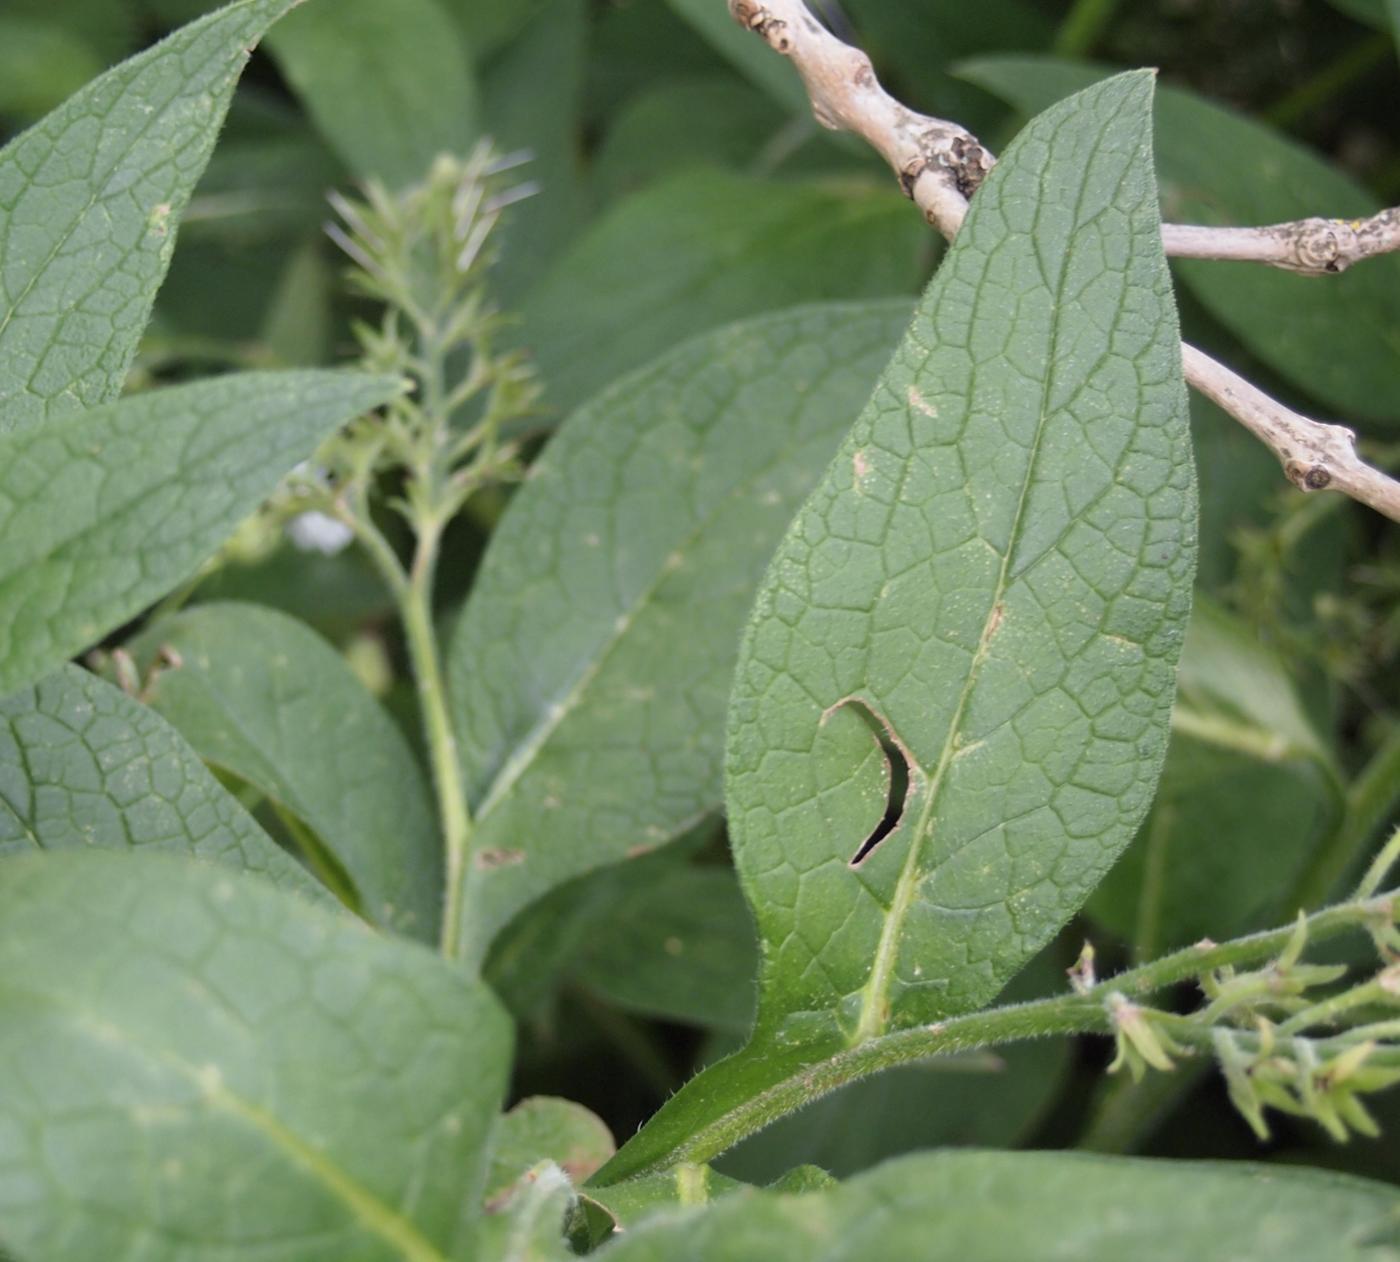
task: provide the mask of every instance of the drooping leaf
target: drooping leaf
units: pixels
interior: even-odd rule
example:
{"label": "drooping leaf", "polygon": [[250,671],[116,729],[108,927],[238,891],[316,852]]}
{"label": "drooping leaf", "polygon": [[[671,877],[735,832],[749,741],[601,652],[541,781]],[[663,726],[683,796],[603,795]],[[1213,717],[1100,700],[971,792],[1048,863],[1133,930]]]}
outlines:
{"label": "drooping leaf", "polygon": [[36,680],[193,574],[293,465],[308,457],[336,426],[390,398],[401,388],[395,379],[334,372],[235,375],[137,396],[0,440],[0,697]]}
{"label": "drooping leaf", "polygon": [[107,402],[119,393],[174,247],[176,229],[193,187],[205,165],[250,48],[295,0],[239,0],[105,73],[0,152],[0,435],[30,429],[49,418]]}
{"label": "drooping leaf", "polygon": [[1182,658],[1173,736],[1157,800],[1137,839],[1089,901],[1093,918],[1132,944],[1139,959],[1145,960],[1206,937],[1221,941],[1291,917],[1298,908],[1287,903],[1315,850],[1339,818],[1343,803],[1338,771],[1305,712],[1282,662],[1241,624],[1210,602],[1197,599]]}
{"label": "drooping leaf", "polygon": [[92,847],[137,853],[170,852],[253,872],[312,898],[330,900],[306,872],[268,837],[201,764],[195,754],[161,718],[114,687],[75,666],[64,666],[41,682],[0,701],[0,857]]}
{"label": "drooping leaf", "polygon": [[467,954],[478,958],[500,927],[529,902],[576,875],[672,841],[720,805],[721,728],[740,628],[768,555],[861,404],[907,317],[907,306],[847,306],[809,309],[738,325],[692,342],[601,396],[564,423],[495,533],[449,649],[449,675],[475,829],[462,928]]}
{"label": "drooping leaf", "polygon": [[[1325,281],[1254,264],[1178,260],[1177,271],[1209,310],[1272,369],[1344,417],[1394,424],[1400,423],[1400,258],[1386,255]],[[1261,225],[1313,217],[1365,217],[1382,209],[1374,197],[1355,181],[1308,150],[1264,125],[1181,89],[1164,88],[1158,95],[1157,146],[1165,217],[1178,222],[1220,225]],[[964,64],[958,72],[1024,110],[1034,111],[1111,73],[1103,68],[1045,58],[986,58]]]}
{"label": "drooping leaf", "polygon": [[1039,116],[1017,140],[984,188],[873,398],[776,553],[741,648],[728,727],[726,794],[735,861],[758,923],[764,962],[756,1035],[746,1051],[709,1069],[672,1099],[604,1172],[613,1180],[672,1159],[675,1143],[807,1065],[883,1033],[985,1005],[1083,902],[1130,840],[1147,809],[1162,764],[1194,563],[1195,493],[1177,321],[1161,242],[1150,148],[1151,76],[1139,73],[1104,83]]}
{"label": "drooping leaf", "polygon": [[375,178],[394,188],[424,179],[432,160],[441,152],[464,155],[479,137],[480,117],[474,76],[462,33],[436,0],[319,0],[302,6],[275,30],[268,47],[316,123],[350,169],[361,179]]}
{"label": "drooping leaf", "polygon": [[918,1155],[889,1163],[836,1189],[798,1197],[762,1194],[727,1199],[709,1208],[640,1224],[598,1253],[600,1262],[796,1262],[820,1256],[824,1262],[861,1262],[873,1258],[917,1258],[922,1262],[1004,1262],[1012,1258],[1051,1262],[1178,1262],[1274,1262],[1281,1254],[1340,1262],[1379,1262],[1393,1256],[1399,1240],[1400,1194],[1386,1185],[1319,1172],[1283,1167],[1112,1159],[1072,1153],[947,1153]]}
{"label": "drooping leaf", "polygon": [[399,728],[357,680],[342,657],[309,628],[282,613],[250,605],[212,604],[197,607],[154,625],[135,646],[138,666],[145,670],[163,648],[173,650],[178,666],[158,668],[148,689],[148,700],[208,763],[247,782],[309,829],[345,870],[370,921],[427,941],[435,941],[441,902],[440,845],[428,782]]}
{"label": "drooping leaf", "polygon": [[90,853],[18,859],[0,866],[0,1185],[5,1191],[0,1237],[23,1257],[180,1259],[429,1262],[462,1256],[483,1187],[489,1137],[505,1087],[510,1045],[510,1025],[490,993],[423,948],[381,937],[351,917],[329,915],[252,877],[185,860]]}
{"label": "drooping leaf", "polygon": [[582,236],[527,298],[523,337],[533,351],[551,404],[566,413],[628,371],[645,364],[680,341],[733,320],[806,302],[914,294],[922,277],[920,261],[929,247],[929,232],[897,192],[860,186],[832,188],[757,180],[719,171],[691,171],[667,180],[615,205]]}
{"label": "drooping leaf", "polygon": [[484,1198],[488,1209],[507,1199],[518,1183],[542,1161],[552,1161],[574,1185],[580,1185],[615,1152],[615,1142],[606,1125],[593,1112],[571,1101],[549,1097],[532,1097],[521,1101],[502,1116],[496,1130]]}

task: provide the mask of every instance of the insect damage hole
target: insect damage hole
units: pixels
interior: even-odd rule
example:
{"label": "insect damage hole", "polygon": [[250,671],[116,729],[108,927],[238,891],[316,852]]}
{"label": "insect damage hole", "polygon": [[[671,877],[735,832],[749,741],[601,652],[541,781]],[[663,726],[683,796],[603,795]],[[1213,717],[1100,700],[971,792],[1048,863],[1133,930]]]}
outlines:
{"label": "insect damage hole", "polygon": [[897,829],[903,817],[911,786],[911,765],[909,756],[883,719],[862,700],[852,697],[839,702],[827,711],[824,720],[837,710],[850,707],[868,728],[883,753],[888,773],[888,798],[882,818],[850,860],[850,867],[858,867],[881,842]]}

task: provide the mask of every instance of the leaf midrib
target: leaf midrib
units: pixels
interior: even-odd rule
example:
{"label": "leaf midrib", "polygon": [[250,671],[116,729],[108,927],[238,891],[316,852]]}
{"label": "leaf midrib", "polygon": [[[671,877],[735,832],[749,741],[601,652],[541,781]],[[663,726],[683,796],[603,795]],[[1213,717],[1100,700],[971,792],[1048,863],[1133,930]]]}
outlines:
{"label": "leaf midrib", "polygon": [[150,1046],[105,1014],[90,1011],[51,992],[39,992],[7,981],[0,993],[17,996],[60,1012],[80,1038],[96,1019],[102,1023],[104,1034],[118,1036],[123,1047],[136,1056],[175,1073],[197,1088],[201,1100],[247,1123],[290,1161],[300,1166],[348,1208],[355,1219],[373,1235],[398,1250],[405,1262],[451,1262],[415,1226],[315,1147],[263,1109],[220,1084],[213,1088],[197,1068],[173,1053]]}
{"label": "leaf midrib", "polygon": [[[1047,369],[1041,388],[1040,410],[1035,435],[1007,545],[977,647],[911,837],[906,860],[898,878],[890,909],[884,919],[869,978],[863,989],[860,1012],[852,1043],[858,1045],[887,1032],[889,1022],[888,995],[899,954],[901,932],[922,875],[920,859],[930,834],[946,773],[959,746],[963,718],[1001,620],[998,615],[1011,582],[1010,568],[1020,536],[1050,416],[1050,398],[1059,359],[1062,323],[1059,317],[1075,236],[1087,226],[1082,217],[1087,179],[1077,186],[1071,237],[1061,257],[1055,281]],[[1084,164],[1090,170],[1103,145],[1104,135],[1099,133]],[[979,286],[974,304],[973,319],[982,300],[985,287]]]}

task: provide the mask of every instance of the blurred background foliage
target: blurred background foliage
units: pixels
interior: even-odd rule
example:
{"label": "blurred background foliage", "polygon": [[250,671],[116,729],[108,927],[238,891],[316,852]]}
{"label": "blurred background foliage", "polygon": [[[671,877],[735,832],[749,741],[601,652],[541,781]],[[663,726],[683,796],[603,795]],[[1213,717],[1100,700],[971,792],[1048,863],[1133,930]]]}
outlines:
{"label": "blurred background foliage", "polygon": [[[343,263],[323,233],[327,190],[374,178],[394,187],[416,179],[440,149],[464,152],[483,135],[533,156],[524,174],[540,191],[512,212],[495,295],[539,369],[548,425],[608,382],[687,337],[744,316],[816,300],[917,294],[935,267],[940,247],[870,153],[813,122],[792,69],[730,23],[722,0],[311,0],[278,27],[239,90],[222,142],[192,204],[131,387],[234,367],[312,365],[353,356],[352,320],[365,313],[340,285]],[[1400,799],[1400,539],[1393,528],[1339,497],[1302,498],[1285,485],[1273,460],[1231,420],[1194,401],[1202,500],[1200,594],[1162,793],[1135,846],[1063,938],[1012,985],[1015,996],[1054,993],[1086,937],[1096,944],[1101,972],[1207,935],[1222,940],[1321,901],[1348,874]],[[912,106],[966,123],[998,149],[1033,111],[1115,66],[1160,66],[1159,155],[1167,213],[1197,222],[1267,222],[1310,214],[1356,215],[1400,200],[1400,4],[1393,0],[898,0],[825,0],[826,20],[870,51],[889,89]],[[517,1094],[559,1094],[587,1104],[624,1137],[702,1063],[737,1044],[750,1011],[756,962],[752,932],[716,820],[669,850],[577,882],[525,912],[501,939],[489,971],[522,1024]],[[765,1178],[804,1160],[847,1174],[898,1151],[944,1144],[1023,1145],[1227,1157],[1259,1154],[1213,1078],[1183,1070],[1133,1086],[1102,1078],[1105,1048],[1044,1044],[906,1070],[853,1088],[752,1140],[719,1164],[739,1177]],[[1218,263],[1177,268],[1187,334],[1305,412],[1353,424],[1378,463],[1400,464],[1400,258],[1324,282]],[[104,68],[210,7],[204,0],[6,0],[0,11],[0,137],[14,134]],[[417,730],[386,603],[354,552],[325,555],[288,544],[231,551],[191,597],[254,600],[302,616],[347,653],[413,734]],[[1391,1100],[1386,1140],[1331,1147],[1310,1129],[1282,1127],[1271,1155],[1400,1179],[1400,1100]],[[478,498],[451,536],[440,617],[451,620],[508,493]]]}

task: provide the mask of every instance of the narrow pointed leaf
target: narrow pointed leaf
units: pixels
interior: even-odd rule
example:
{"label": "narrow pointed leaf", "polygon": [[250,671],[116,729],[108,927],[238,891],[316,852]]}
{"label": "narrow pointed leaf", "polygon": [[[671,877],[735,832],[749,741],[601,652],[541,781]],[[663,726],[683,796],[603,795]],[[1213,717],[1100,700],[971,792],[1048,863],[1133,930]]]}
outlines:
{"label": "narrow pointed leaf", "polygon": [[506,1082],[511,1029],[488,991],[422,948],[384,938],[351,917],[327,914],[252,877],[185,860],[90,853],[15,860],[0,868],[0,1237],[24,1258],[132,1258],[161,1262],[197,1257],[225,1262],[444,1262],[462,1244],[481,1199],[488,1139]]}
{"label": "narrow pointed leaf", "polygon": [[475,829],[462,928],[468,954],[478,958],[497,931],[527,903],[574,876],[673,840],[720,805],[722,720],[742,622],[770,552],[860,406],[908,315],[901,305],[816,307],[743,324],[696,340],[619,385],[564,423],[495,535],[452,643],[449,664]]}
{"label": "narrow pointed leaf", "polygon": [[1152,78],[1143,72],[1109,81],[1043,114],[1017,139],[982,191],[872,400],[775,555],[742,646],[729,719],[726,785],[731,842],[764,948],[757,1031],[747,1050],[699,1075],[602,1172],[610,1180],[676,1160],[707,1160],[735,1138],[724,1119],[777,1083],[878,1034],[981,1008],[1079,907],[1132,837],[1149,804],[1163,758],[1194,565],[1194,480],[1176,314],[1160,238],[1150,134]]}
{"label": "narrow pointed leaf", "polygon": [[251,605],[204,604],[154,626],[137,646],[137,665],[145,668],[160,649],[173,649],[178,666],[158,668],[148,691],[147,702],[174,725],[205,761],[252,785],[311,830],[343,868],[359,896],[361,910],[372,921],[426,941],[435,941],[441,903],[440,844],[428,781],[402,733],[332,647],[302,623],[280,612]]}
{"label": "narrow pointed leaf", "polygon": [[138,396],[49,423],[42,430],[0,437],[0,697],[34,681],[126,620],[193,574],[296,463],[307,458],[338,425],[392,397],[400,387],[396,379],[332,372],[235,375]]}
{"label": "narrow pointed leaf", "polygon": [[106,402],[118,395],[172,254],[179,219],[211,152],[237,80],[257,39],[297,0],[241,0],[189,26],[101,76],[0,152],[0,434],[32,428],[48,418]]}
{"label": "narrow pointed leaf", "polygon": [[923,1262],[1004,1262],[1012,1258],[1051,1262],[1180,1262],[1274,1262],[1284,1256],[1327,1258],[1333,1262],[1377,1262],[1394,1256],[1400,1212],[1400,1194],[1384,1184],[1317,1171],[1270,1166],[1126,1160],[1072,1153],[928,1153],[886,1164],[835,1189],[801,1196],[762,1194],[731,1198],[707,1209],[640,1223],[599,1256],[611,1262],[802,1262],[818,1256],[825,1262],[863,1262],[871,1258],[916,1258]]}
{"label": "narrow pointed leaf", "polygon": [[66,665],[31,688],[24,689],[0,702],[0,857],[92,847],[135,853],[170,852],[253,872],[314,899],[329,901],[329,895],[252,820],[163,719],[119,690],[77,667]]}

